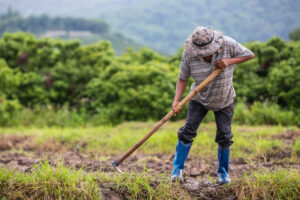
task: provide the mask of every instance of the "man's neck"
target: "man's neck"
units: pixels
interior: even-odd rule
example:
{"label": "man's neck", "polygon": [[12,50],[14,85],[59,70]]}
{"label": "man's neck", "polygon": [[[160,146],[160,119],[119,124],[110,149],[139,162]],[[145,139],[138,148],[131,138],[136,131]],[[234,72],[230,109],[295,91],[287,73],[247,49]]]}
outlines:
{"label": "man's neck", "polygon": [[212,55],[204,57],[203,58],[206,62],[211,63],[212,57]]}

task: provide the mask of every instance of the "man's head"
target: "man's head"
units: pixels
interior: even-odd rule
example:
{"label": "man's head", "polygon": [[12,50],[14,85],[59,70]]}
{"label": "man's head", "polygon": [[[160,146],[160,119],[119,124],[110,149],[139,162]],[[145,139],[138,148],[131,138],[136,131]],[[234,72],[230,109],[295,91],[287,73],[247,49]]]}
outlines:
{"label": "man's head", "polygon": [[222,46],[223,42],[223,35],[221,32],[212,30],[210,27],[197,27],[193,32],[187,39],[184,46],[186,51],[193,56],[201,56],[203,57],[208,56],[213,54]]}

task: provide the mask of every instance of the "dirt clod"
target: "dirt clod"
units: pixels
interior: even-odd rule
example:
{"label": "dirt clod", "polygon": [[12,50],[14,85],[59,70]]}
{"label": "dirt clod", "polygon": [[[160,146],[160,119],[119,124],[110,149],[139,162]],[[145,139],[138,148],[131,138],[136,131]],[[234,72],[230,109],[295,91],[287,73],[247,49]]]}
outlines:
{"label": "dirt clod", "polygon": [[289,130],[282,133],[278,134],[277,134],[272,137],[274,139],[278,139],[282,141],[285,145],[294,145],[296,140],[296,139],[300,139],[300,130]]}
{"label": "dirt clod", "polygon": [[296,138],[300,138],[300,130],[290,130],[286,131],[280,134],[274,135],[273,138],[288,140],[292,140]]}
{"label": "dirt clod", "polygon": [[277,160],[281,160],[287,158],[291,158],[292,154],[292,149],[287,147],[288,148],[281,149],[283,148],[276,147],[271,148],[273,149],[267,150],[266,157],[267,161],[269,161],[273,159]]}

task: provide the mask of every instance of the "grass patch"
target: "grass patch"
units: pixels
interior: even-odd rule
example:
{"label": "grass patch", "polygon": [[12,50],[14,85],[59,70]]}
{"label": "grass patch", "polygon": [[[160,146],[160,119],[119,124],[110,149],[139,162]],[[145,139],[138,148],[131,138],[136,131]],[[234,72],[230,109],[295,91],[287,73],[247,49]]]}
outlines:
{"label": "grass patch", "polygon": [[64,166],[62,161],[58,161],[58,164],[55,168],[46,161],[39,165],[35,165],[31,173],[21,173],[17,171],[13,172],[4,168],[0,169],[0,197],[3,199],[72,199],[102,199],[103,196],[109,197],[116,196],[120,196],[127,199],[185,199],[188,195],[185,191],[181,189],[179,183],[172,184],[165,174],[158,177],[154,177],[145,170],[142,174],[133,173],[121,175],[117,174],[107,174],[102,172],[88,173],[81,170],[75,171]]}
{"label": "grass patch", "polygon": [[96,175],[101,183],[106,185],[106,187],[125,198],[126,199],[189,199],[189,196],[187,192],[181,188],[179,182],[172,183],[170,180],[168,175],[163,174],[157,177],[153,176],[145,170],[144,172],[139,174],[137,173],[126,173],[123,175],[116,174],[108,176],[102,173],[99,173]]}
{"label": "grass patch", "polygon": [[101,193],[99,188],[97,182],[91,174],[87,174],[82,170],[72,170],[64,167],[62,162],[58,162],[57,168],[54,168],[47,163],[49,162],[45,162],[40,166],[36,165],[33,170],[33,172],[28,174],[24,173],[10,171],[3,168],[0,171],[0,196],[3,199],[101,199]]}
{"label": "grass patch", "polygon": [[[0,128],[0,134],[26,135],[33,136],[34,140],[38,147],[49,146],[44,144],[48,144],[51,140],[51,149],[55,149],[54,145],[59,145],[67,149],[73,150],[75,149],[84,152],[101,152],[102,155],[117,154],[125,152],[144,136],[152,127],[155,124],[151,122],[132,122],[125,123],[115,127],[108,126],[72,128],[57,128],[53,127],[49,128],[21,127],[15,128]],[[231,157],[236,158],[244,157],[245,158],[253,158],[259,155],[264,156],[267,150],[273,147],[281,147],[284,145],[280,139],[272,138],[272,136],[283,132],[290,129],[297,129],[294,127],[270,126],[257,126],[257,127],[233,125],[232,130],[234,134]],[[169,122],[164,126],[139,148],[137,152],[151,154],[173,154],[177,140],[177,130],[184,124],[184,120],[179,122]],[[217,144],[215,142],[216,127],[215,123],[209,123],[207,124],[201,124],[197,134],[190,154],[206,158],[216,157]],[[299,141],[297,138],[293,148],[295,152],[299,150]]]}
{"label": "grass patch", "polygon": [[293,148],[293,152],[296,157],[300,158],[300,140],[296,140],[295,144]]}
{"label": "grass patch", "polygon": [[[141,173],[126,173],[122,175],[115,173],[106,173],[100,172],[88,173],[78,169],[78,171],[64,167],[63,162],[59,162],[55,168],[51,166],[45,161],[40,165],[36,165],[31,173],[26,173],[14,172],[4,169],[0,169],[0,197],[3,199],[97,199],[119,197],[125,199],[191,199],[197,196],[201,196],[203,192],[212,193],[208,190],[195,191],[191,194],[189,190],[178,182],[172,183],[166,174],[162,174],[155,177],[146,169]],[[238,199],[297,199],[300,191],[300,175],[298,171],[281,169],[276,171],[267,171],[253,172],[249,175],[244,175],[243,177],[234,179],[232,184],[224,187],[213,184],[210,185],[210,191],[214,187],[216,198],[223,199],[234,196]],[[210,181],[216,181],[212,177]],[[223,190],[228,192],[219,192]]]}
{"label": "grass patch", "polygon": [[294,170],[279,170],[272,172],[253,172],[250,176],[244,175],[241,179],[234,182],[230,186],[236,193],[239,199],[249,199],[253,200],[260,199],[282,199],[293,200],[299,198],[300,190],[300,175],[298,171]]}

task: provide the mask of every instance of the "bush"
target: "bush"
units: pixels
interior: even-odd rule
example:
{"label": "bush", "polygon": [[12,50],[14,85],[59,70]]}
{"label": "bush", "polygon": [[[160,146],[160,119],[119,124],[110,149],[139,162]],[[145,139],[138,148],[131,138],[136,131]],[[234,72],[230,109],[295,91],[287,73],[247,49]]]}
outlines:
{"label": "bush", "polygon": [[288,62],[287,61],[283,61],[279,63],[276,67],[272,68],[270,72],[269,81],[267,84],[268,91],[271,96],[272,96],[274,101],[280,105],[284,107],[287,107],[293,109],[300,108],[300,83],[299,79],[300,69],[300,64],[296,63],[294,59],[290,58]]}
{"label": "bush", "polygon": [[7,100],[6,98],[2,97],[0,97],[0,125],[3,126],[12,126],[18,123],[17,118],[18,114],[22,107],[18,101],[19,100]]}
{"label": "bush", "polygon": [[0,96],[5,94],[8,95],[14,96],[16,92],[16,89],[20,82],[20,74],[15,71],[9,67],[4,59],[0,59]]}
{"label": "bush", "polygon": [[236,105],[234,117],[234,122],[241,124],[261,125],[266,124],[273,125],[278,124],[286,126],[289,125],[297,125],[299,126],[300,115],[295,112],[287,110],[280,108],[280,106],[274,103],[268,103],[254,102],[254,104],[248,107],[245,103],[239,103]]}
{"label": "bush", "polygon": [[86,93],[89,100],[89,109],[98,112],[96,113],[109,112],[109,117],[112,122],[118,122],[126,120],[136,120],[159,119],[171,109],[172,100],[174,95],[176,82],[177,80],[169,66],[161,64],[151,63],[152,64],[127,66],[125,65],[116,65],[106,69],[98,77],[91,80],[87,87]]}
{"label": "bush", "polygon": [[293,31],[289,33],[289,36],[290,40],[297,41],[299,41],[300,39],[300,27],[297,28],[293,30]]}
{"label": "bush", "polygon": [[[120,57],[116,57],[114,52],[109,42],[103,41],[93,45],[81,46],[80,41],[71,41],[53,40],[48,38],[36,39],[33,35],[25,33],[17,33],[13,34],[5,34],[0,40],[0,95],[9,102],[26,108],[20,114],[21,118],[24,113],[36,113],[40,108],[54,116],[58,115],[71,117],[80,124],[89,119],[96,123],[118,123],[128,120],[137,120],[141,121],[161,119],[170,110],[175,91],[181,57],[182,47],[175,56],[167,57],[147,48],[143,48],[138,51],[129,50]],[[238,123],[260,124],[264,123],[271,124],[294,125],[298,123],[300,109],[300,82],[297,75],[300,71],[300,42],[286,42],[278,37],[273,37],[265,43],[261,42],[254,42],[246,44],[255,54],[255,59],[237,66],[234,75],[234,85],[236,93],[236,119]],[[58,116],[56,120],[51,119],[43,124],[56,124],[60,126],[75,123]],[[176,120],[185,118],[187,112],[183,111],[173,119]],[[206,118],[205,122],[215,120],[211,111]],[[190,91],[188,86],[183,96],[186,96]],[[189,85],[193,82],[190,78]],[[1,119],[7,121],[7,117]],[[2,124],[13,124],[7,122]],[[6,112],[6,108],[1,112]]]}

